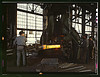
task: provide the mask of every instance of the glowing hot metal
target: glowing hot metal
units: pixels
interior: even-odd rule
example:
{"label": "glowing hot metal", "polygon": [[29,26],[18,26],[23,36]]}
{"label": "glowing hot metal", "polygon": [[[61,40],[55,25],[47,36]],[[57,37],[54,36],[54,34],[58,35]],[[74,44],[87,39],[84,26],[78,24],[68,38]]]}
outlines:
{"label": "glowing hot metal", "polygon": [[59,45],[42,45],[42,46],[44,50],[47,49],[59,48],[61,48],[61,46]]}

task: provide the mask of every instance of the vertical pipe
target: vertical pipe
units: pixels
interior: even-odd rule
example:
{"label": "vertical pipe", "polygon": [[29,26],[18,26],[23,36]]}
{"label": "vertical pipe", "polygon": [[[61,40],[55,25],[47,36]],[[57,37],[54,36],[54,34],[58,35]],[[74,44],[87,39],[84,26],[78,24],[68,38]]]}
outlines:
{"label": "vertical pipe", "polygon": [[69,22],[69,34],[71,30],[71,10],[70,9],[71,9],[69,5],[69,16],[68,22],[69,20],[68,24]]}
{"label": "vertical pipe", "polygon": [[[91,15],[89,13],[89,20],[91,19],[90,17]],[[92,21],[89,21],[89,25],[90,26],[91,26],[90,23]],[[90,32],[90,27],[89,30]]]}
{"label": "vertical pipe", "polygon": [[92,13],[92,20],[93,18],[92,25],[92,33],[91,34],[93,37],[94,39],[94,29],[96,22],[96,8]]}
{"label": "vertical pipe", "polygon": [[[35,45],[36,43],[36,39],[37,41],[36,37],[37,31],[35,31]],[[36,14],[35,16],[35,30],[36,28]]]}
{"label": "vertical pipe", "polygon": [[[75,11],[74,9],[75,13],[75,23],[76,21],[76,17],[77,13],[76,14],[77,8],[75,4]],[[75,24],[74,28],[76,28],[76,23]]]}
{"label": "vertical pipe", "polygon": [[[28,29],[28,17],[28,13],[26,13],[26,29]],[[28,30],[26,32],[27,37],[26,38],[28,37]],[[27,9],[28,11],[28,2],[26,7]]]}
{"label": "vertical pipe", "polygon": [[85,33],[85,13],[86,11],[83,7],[82,10],[82,35],[86,34]]}
{"label": "vertical pipe", "polygon": [[70,20],[71,24],[70,23],[71,27],[72,29],[72,7],[70,10],[70,18],[71,22]]}
{"label": "vertical pipe", "polygon": [[17,2],[16,4],[16,8],[15,8],[16,10],[15,14],[16,12],[16,19],[14,31],[15,32],[14,35],[15,37],[17,34]]}

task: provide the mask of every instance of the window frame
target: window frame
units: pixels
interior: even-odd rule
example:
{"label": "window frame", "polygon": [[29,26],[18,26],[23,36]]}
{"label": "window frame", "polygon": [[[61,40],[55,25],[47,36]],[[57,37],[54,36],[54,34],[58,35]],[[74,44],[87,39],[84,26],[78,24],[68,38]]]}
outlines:
{"label": "window frame", "polygon": [[[34,42],[26,42],[26,43],[28,45],[28,44],[33,44],[36,43],[37,40],[37,38],[41,38],[42,32],[43,31],[43,15],[40,14],[34,13],[33,14],[30,12],[30,10],[27,9],[25,10],[25,9],[17,8],[17,13],[19,12],[19,14],[17,14],[17,31],[18,31],[17,33],[17,36],[19,36],[19,34],[18,33],[19,31],[18,30],[24,30],[27,35],[27,39],[30,39],[31,38],[35,39]],[[35,35],[31,37],[28,36],[29,35],[29,31],[35,31]],[[38,37],[36,35],[37,32],[41,32],[41,34]],[[29,25],[31,25],[31,27],[29,28]],[[28,3],[26,7],[28,7]],[[24,26],[20,26],[24,24]],[[18,25],[20,25],[19,27]],[[26,11],[28,11],[26,12]],[[41,20],[39,21],[39,20]],[[38,25],[40,25],[38,26]],[[17,4],[18,5],[18,4]],[[18,6],[17,6],[18,7]],[[25,14],[24,13],[25,13]],[[23,15],[24,14],[24,15]],[[32,15],[33,15],[33,16]],[[35,18],[34,17],[35,17]],[[33,18],[34,18],[34,19]],[[33,21],[34,21],[34,22]],[[40,23],[40,24],[39,24]],[[27,25],[28,25],[28,26]],[[40,37],[39,37],[40,36]]]}

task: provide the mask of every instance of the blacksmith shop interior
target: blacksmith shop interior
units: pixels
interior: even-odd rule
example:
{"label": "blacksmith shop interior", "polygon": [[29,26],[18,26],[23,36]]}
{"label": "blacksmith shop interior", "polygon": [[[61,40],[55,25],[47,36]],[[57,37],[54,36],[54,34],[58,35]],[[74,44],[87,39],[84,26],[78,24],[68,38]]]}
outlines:
{"label": "blacksmith shop interior", "polygon": [[[3,54],[2,59],[4,59],[6,66],[6,72],[37,72],[35,73],[42,72],[77,72],[81,73],[85,72],[92,73],[97,73],[98,69],[98,43],[97,45],[98,37],[98,3],[95,2],[91,3],[43,3],[39,2],[41,3],[2,3],[2,37],[3,35],[5,42],[1,45],[5,46],[3,48],[4,51],[1,53]],[[24,36],[22,36],[26,38],[25,45],[22,46],[18,44],[18,37],[19,39],[21,35],[21,31]],[[23,51],[20,51],[20,57],[19,59],[18,48],[19,46],[24,47]],[[25,61],[23,58],[23,52],[25,52]],[[17,44],[13,44],[16,39],[17,37]],[[20,39],[20,44],[23,40],[25,39],[21,40]],[[20,61],[18,65],[18,60]]]}

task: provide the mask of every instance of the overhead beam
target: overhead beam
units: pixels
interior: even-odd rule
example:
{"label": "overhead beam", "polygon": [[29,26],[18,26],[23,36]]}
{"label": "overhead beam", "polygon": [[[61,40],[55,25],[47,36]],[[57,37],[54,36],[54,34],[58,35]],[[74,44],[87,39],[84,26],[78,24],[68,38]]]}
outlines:
{"label": "overhead beam", "polygon": [[26,12],[27,13],[34,14],[38,15],[43,16],[43,14],[36,13],[25,10],[17,9],[19,11]]}
{"label": "overhead beam", "polygon": [[71,22],[74,23],[81,24],[83,23],[75,22]]}
{"label": "overhead beam", "polygon": [[76,4],[78,5],[86,10],[87,10],[92,13],[96,8],[97,7],[97,3],[93,3],[93,5],[90,3],[78,3],[80,4]]}
{"label": "overhead beam", "polygon": [[17,30],[22,30],[33,31],[44,31],[42,30],[30,29],[21,28],[17,28]]}

